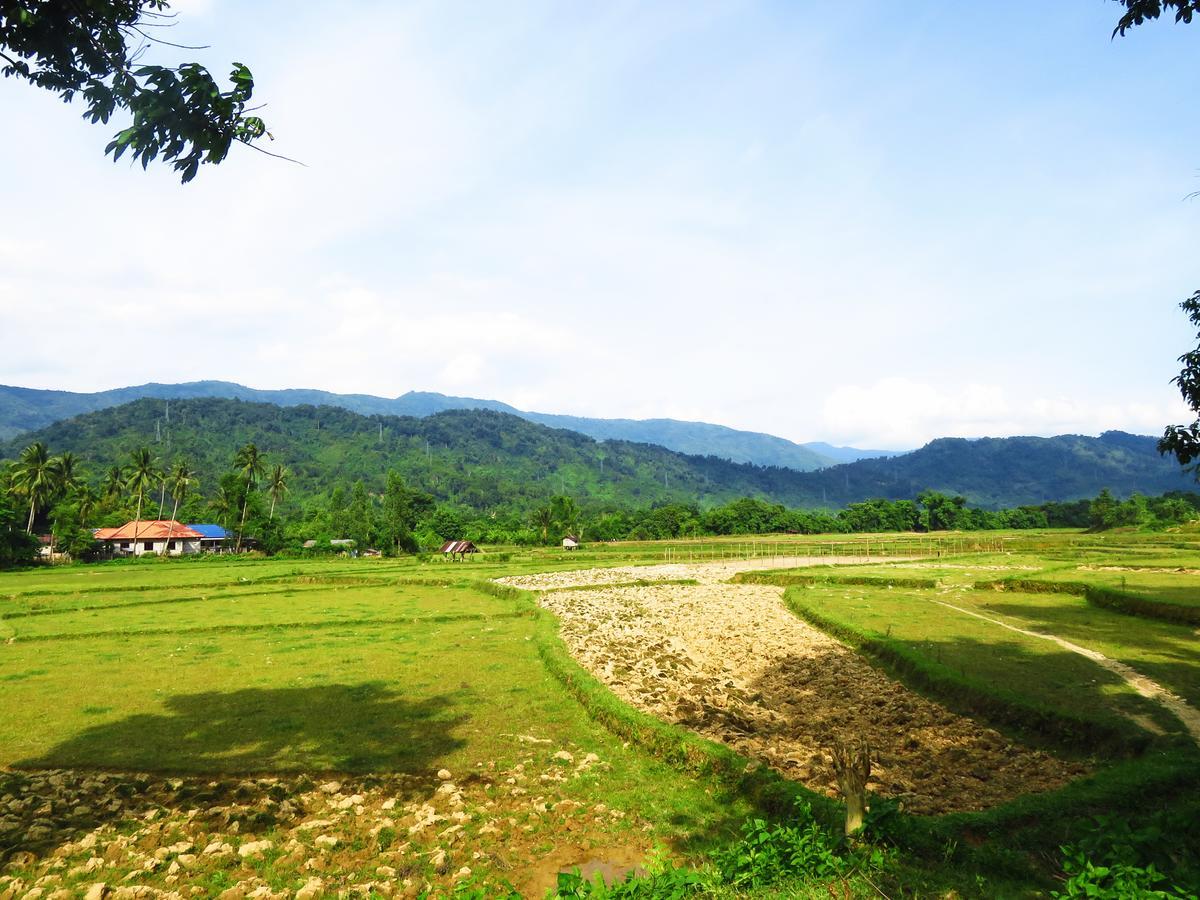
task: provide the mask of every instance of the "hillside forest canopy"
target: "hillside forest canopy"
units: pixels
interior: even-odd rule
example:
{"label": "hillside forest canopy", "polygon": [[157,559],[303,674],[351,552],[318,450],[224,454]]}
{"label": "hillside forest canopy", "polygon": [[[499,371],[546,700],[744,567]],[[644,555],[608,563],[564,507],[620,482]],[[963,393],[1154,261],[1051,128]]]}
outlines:
{"label": "hillside forest canopy", "polygon": [[705,508],[694,502],[661,502],[646,506],[623,506],[557,494],[540,504],[475,510],[460,503],[441,502],[431,493],[410,485],[399,471],[388,469],[381,489],[369,489],[364,480],[333,481],[331,489],[293,496],[290,468],[249,441],[229,455],[223,469],[204,483],[194,462],[181,454],[168,456],[143,445],[132,449],[121,462],[93,471],[70,449],[57,453],[37,440],[25,447],[0,477],[0,566],[32,561],[40,544],[34,535],[49,535],[52,549],[76,559],[94,558],[101,552],[92,530],[136,520],[169,518],[189,522],[216,522],[227,529],[236,550],[250,537],[264,552],[318,553],[344,549],[335,540],[393,555],[432,551],[448,539],[511,545],[554,545],[568,534],[594,541],[783,533],[830,534],[1070,527],[1101,530],[1119,527],[1162,528],[1187,522],[1200,515],[1200,494],[1179,491],[1152,498],[1136,493],[1122,501],[1105,489],[1094,499],[987,510],[969,505],[964,497],[926,489],[910,500],[873,499],[849,504],[839,511],[794,509],[759,498],[743,497]]}

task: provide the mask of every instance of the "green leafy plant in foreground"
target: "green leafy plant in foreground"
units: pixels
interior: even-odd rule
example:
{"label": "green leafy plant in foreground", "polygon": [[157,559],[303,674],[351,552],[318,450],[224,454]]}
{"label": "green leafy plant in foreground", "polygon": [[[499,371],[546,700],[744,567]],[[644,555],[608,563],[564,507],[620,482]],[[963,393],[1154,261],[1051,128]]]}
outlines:
{"label": "green leafy plant in foreground", "polygon": [[1067,879],[1063,890],[1052,893],[1055,898],[1098,898],[1102,900],[1136,900],[1140,898],[1174,898],[1195,897],[1195,894],[1184,894],[1171,887],[1162,887],[1168,879],[1151,864],[1143,867],[1117,863],[1105,866],[1094,864],[1077,846],[1064,847],[1064,869]]}
{"label": "green leafy plant in foreground", "polygon": [[652,898],[666,900],[674,900],[700,891],[711,883],[711,879],[703,873],[683,867],[668,867],[645,876],[630,872],[624,881],[607,884],[599,873],[590,881],[584,878],[578,869],[572,872],[559,873],[556,889],[552,896],[559,898],[610,898],[622,900],[629,898]]}
{"label": "green leafy plant in foreground", "polygon": [[[1195,893],[1179,887],[1178,882],[1195,884],[1200,875],[1196,868],[1195,850],[1188,842],[1192,833],[1188,822],[1168,812],[1160,814],[1134,829],[1124,817],[1113,815],[1095,817],[1094,828],[1076,842],[1062,847],[1065,882],[1062,890],[1052,893],[1057,898],[1098,898],[1102,900],[1125,900],[1129,898],[1197,898]],[[1172,876],[1165,875],[1164,868],[1174,872]]]}
{"label": "green leafy plant in foreground", "polygon": [[806,802],[798,802],[796,819],[793,823],[772,825],[762,819],[752,819],[743,824],[741,841],[714,856],[723,881],[737,888],[766,886],[787,876],[806,875],[818,878],[829,878],[843,873],[853,863],[848,857],[841,855],[842,841],[823,829],[812,815],[811,807]]}

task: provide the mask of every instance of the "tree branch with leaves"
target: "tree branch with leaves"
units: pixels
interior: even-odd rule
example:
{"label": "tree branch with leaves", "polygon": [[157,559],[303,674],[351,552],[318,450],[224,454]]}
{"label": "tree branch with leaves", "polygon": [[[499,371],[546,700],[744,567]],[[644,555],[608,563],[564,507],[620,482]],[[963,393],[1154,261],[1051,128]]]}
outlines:
{"label": "tree branch with leaves", "polygon": [[158,157],[171,164],[184,183],[192,181],[201,165],[223,162],[234,142],[260,149],[254,142],[270,135],[263,119],[252,113],[253,75],[245,64],[233,62],[229,88],[223,90],[204,66],[191,62],[173,66],[142,64],[140,60],[153,44],[180,47],[151,35],[150,30],[175,24],[167,0],[0,0],[0,73],[56,93],[67,103],[80,94],[86,105],[84,117],[94,123],[108,123],[117,111],[131,114],[133,122],[116,133],[104,151],[118,161],[126,151],[145,168]]}

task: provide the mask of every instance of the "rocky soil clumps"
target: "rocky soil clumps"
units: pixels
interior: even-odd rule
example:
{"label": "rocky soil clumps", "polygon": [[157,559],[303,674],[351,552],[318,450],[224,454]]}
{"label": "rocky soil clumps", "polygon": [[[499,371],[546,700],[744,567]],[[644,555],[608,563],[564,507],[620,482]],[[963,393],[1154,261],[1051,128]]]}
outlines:
{"label": "rocky soil clumps", "polygon": [[28,772],[0,770],[0,900],[120,900],[218,897],[222,900],[291,900],[295,898],[444,895],[467,886],[489,891],[522,883],[553,844],[573,843],[582,849],[611,842],[613,832],[628,832],[640,846],[648,825],[622,812],[584,802],[589,777],[609,768],[598,755],[578,746],[562,748],[540,739],[535,743],[513,736],[513,761],[479,763],[461,774],[445,768],[428,776],[188,778],[64,770]]}

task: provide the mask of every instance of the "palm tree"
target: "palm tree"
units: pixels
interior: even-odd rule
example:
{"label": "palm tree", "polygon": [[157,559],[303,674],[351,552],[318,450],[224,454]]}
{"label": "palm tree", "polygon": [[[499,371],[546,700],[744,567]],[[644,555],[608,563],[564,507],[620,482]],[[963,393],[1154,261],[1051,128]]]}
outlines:
{"label": "palm tree", "polygon": [[160,504],[157,519],[161,521],[163,512],[165,505],[165,497],[167,492],[168,482],[168,472],[164,470],[159,473],[160,489]]}
{"label": "palm tree", "polygon": [[541,530],[542,539],[543,543],[547,543],[549,530],[554,525],[554,513],[550,506],[544,506],[535,509],[532,515],[533,524]]}
{"label": "palm tree", "polygon": [[[175,521],[179,506],[197,480],[196,474],[184,460],[180,459],[176,461],[169,473],[164,476],[163,481],[164,485],[169,484],[173,499],[173,507],[171,522]],[[173,524],[168,526],[167,540],[164,546],[164,553],[169,546]]]}
{"label": "palm tree", "polygon": [[230,517],[235,508],[235,503],[234,499],[226,487],[222,485],[218,487],[217,491],[209,506],[216,515],[219,522],[222,526],[228,526]]}
{"label": "palm tree", "polygon": [[176,517],[179,505],[185,500],[190,491],[198,482],[197,473],[183,460],[177,460],[167,478],[174,501],[172,516],[172,521]]}
{"label": "palm tree", "polygon": [[56,467],[45,444],[39,441],[32,444],[23,450],[14,466],[12,474],[12,484],[15,490],[29,499],[30,506],[26,532],[31,533],[37,511],[56,489]]}
{"label": "palm tree", "polygon": [[105,475],[101,485],[103,494],[106,499],[119,499],[125,487],[126,475],[122,467],[118,465],[113,465]]}
{"label": "palm tree", "polygon": [[154,460],[148,448],[143,447],[134,451],[131,455],[132,460],[127,478],[126,485],[130,492],[137,500],[137,511],[135,515],[135,522],[133,539],[136,553],[136,543],[140,526],[140,516],[145,495],[152,488],[159,477],[159,473],[154,464]]}
{"label": "palm tree", "polygon": [[262,475],[264,463],[262,457],[255,444],[248,443],[237,451],[234,461],[234,466],[241,474],[245,482],[242,510],[235,550],[240,551],[248,505],[250,493],[257,479]]}
{"label": "palm tree", "polygon": [[572,498],[560,495],[551,499],[551,508],[555,523],[564,534],[570,534],[578,536],[578,523],[580,516],[578,506]]}
{"label": "palm tree", "polygon": [[53,468],[56,485],[60,490],[72,490],[80,486],[83,476],[77,456],[70,451],[66,451],[50,461]]}
{"label": "palm tree", "polygon": [[89,484],[82,484],[78,489],[76,493],[80,524],[86,527],[94,512],[98,498],[94,489]]}
{"label": "palm tree", "polygon": [[288,491],[287,482],[288,472],[282,464],[275,464],[267,478],[267,487],[272,500],[269,515],[269,521],[273,521],[273,514],[277,501]]}

